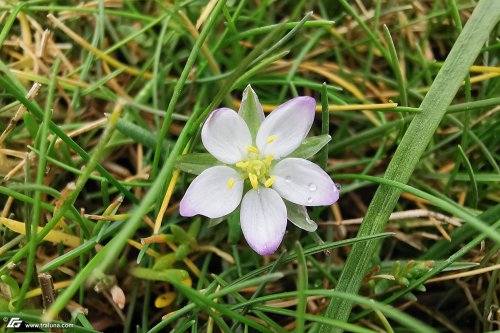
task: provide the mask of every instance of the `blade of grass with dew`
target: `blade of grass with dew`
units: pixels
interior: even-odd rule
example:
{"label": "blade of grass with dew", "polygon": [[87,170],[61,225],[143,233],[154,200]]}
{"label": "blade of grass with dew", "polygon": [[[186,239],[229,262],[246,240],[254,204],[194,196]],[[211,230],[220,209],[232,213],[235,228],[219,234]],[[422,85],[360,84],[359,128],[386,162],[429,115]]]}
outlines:
{"label": "blade of grass with dew", "polygon": [[[468,71],[488,37],[490,32],[497,23],[500,16],[500,2],[493,0],[481,0],[475,9],[453,47],[445,62],[420,106],[424,111],[414,117],[401,142],[388,166],[384,178],[403,183],[408,181],[424,151]],[[356,294],[370,265],[371,255],[380,243],[373,240],[353,246],[343,270],[336,291]],[[357,236],[368,235],[382,230],[386,223],[398,200],[401,190],[387,185],[381,185],[372,200]],[[351,313],[352,301],[333,298],[326,312],[326,317],[346,321]],[[331,332],[329,328],[323,325],[320,329],[321,333]],[[341,332],[341,330],[334,330],[333,332]]]}

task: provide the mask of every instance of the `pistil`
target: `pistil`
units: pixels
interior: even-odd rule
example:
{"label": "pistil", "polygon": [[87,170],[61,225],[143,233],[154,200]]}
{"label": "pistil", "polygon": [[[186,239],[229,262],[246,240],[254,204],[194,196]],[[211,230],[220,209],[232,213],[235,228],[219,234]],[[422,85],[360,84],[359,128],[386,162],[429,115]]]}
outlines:
{"label": "pistil", "polygon": [[[275,180],[276,179],[270,177],[270,167],[274,157],[272,154],[270,154],[264,158],[258,155],[258,149],[252,146],[248,146],[246,147],[249,152],[247,156],[247,160],[241,161],[236,163],[235,166],[241,170],[244,178],[248,178],[250,183],[253,189],[258,189],[259,186],[271,187]],[[228,188],[233,185],[228,182]]]}

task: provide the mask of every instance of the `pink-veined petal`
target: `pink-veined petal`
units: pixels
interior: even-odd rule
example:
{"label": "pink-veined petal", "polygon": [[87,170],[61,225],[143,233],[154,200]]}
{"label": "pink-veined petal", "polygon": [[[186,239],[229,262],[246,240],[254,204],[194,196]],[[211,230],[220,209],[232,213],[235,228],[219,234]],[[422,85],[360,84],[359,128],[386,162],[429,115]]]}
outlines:
{"label": "pink-veined petal", "polygon": [[259,129],[256,139],[257,148],[266,156],[272,153],[276,159],[286,156],[298,148],[307,135],[314,121],[316,104],[314,98],[306,96],[302,96],[293,99],[281,105],[273,111],[267,116]]}
{"label": "pink-veined petal", "polygon": [[221,108],[212,112],[203,126],[201,136],[203,144],[209,153],[215,157],[220,161],[229,164],[234,164],[240,161],[246,156],[247,152],[246,147],[252,145],[252,138],[248,127],[243,119],[234,111],[228,108]]}
{"label": "pink-veined petal", "polygon": [[243,181],[240,177],[237,171],[227,166],[216,166],[205,170],[193,180],[181,201],[179,211],[182,216],[190,217],[198,214],[206,216],[210,218],[216,218],[224,216],[234,211],[239,204],[241,200],[243,188]]}
{"label": "pink-veined petal", "polygon": [[287,212],[285,204],[277,192],[269,188],[250,189],[242,199],[240,218],[242,230],[245,238],[252,249],[260,255],[266,255],[274,253],[281,243],[286,230],[287,220]]}
{"label": "pink-veined petal", "polygon": [[330,205],[336,202],[339,197],[339,193],[338,189],[328,174],[317,165],[307,160],[298,158],[286,158],[277,163],[271,171],[271,176],[276,179],[272,186],[283,198],[297,204],[307,206],[315,206]]}

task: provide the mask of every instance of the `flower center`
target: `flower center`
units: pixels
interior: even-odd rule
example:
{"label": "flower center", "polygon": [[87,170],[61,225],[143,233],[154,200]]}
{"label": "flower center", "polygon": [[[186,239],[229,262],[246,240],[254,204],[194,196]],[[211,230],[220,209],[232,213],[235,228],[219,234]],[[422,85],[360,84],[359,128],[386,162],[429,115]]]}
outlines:
{"label": "flower center", "polygon": [[236,163],[236,167],[238,167],[242,171],[244,179],[248,178],[252,188],[257,189],[260,183],[266,187],[270,187],[274,183],[275,179],[270,176],[270,167],[271,163],[274,158],[272,154],[265,157],[263,157],[259,154],[259,150],[255,147],[251,146],[246,147],[249,152],[245,160]]}

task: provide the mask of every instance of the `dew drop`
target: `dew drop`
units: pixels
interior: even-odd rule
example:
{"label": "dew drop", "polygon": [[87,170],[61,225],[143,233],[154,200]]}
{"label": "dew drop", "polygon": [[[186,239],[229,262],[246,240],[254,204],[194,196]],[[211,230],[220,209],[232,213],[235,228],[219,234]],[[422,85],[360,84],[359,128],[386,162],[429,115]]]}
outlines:
{"label": "dew drop", "polygon": [[291,176],[286,176],[285,179],[286,183],[290,183],[291,181]]}
{"label": "dew drop", "polygon": [[312,203],[313,202],[313,198],[312,197],[308,197],[307,200],[308,203]]}
{"label": "dew drop", "polygon": [[313,192],[316,191],[317,187],[316,184],[312,183],[311,182],[308,186],[309,190]]}

